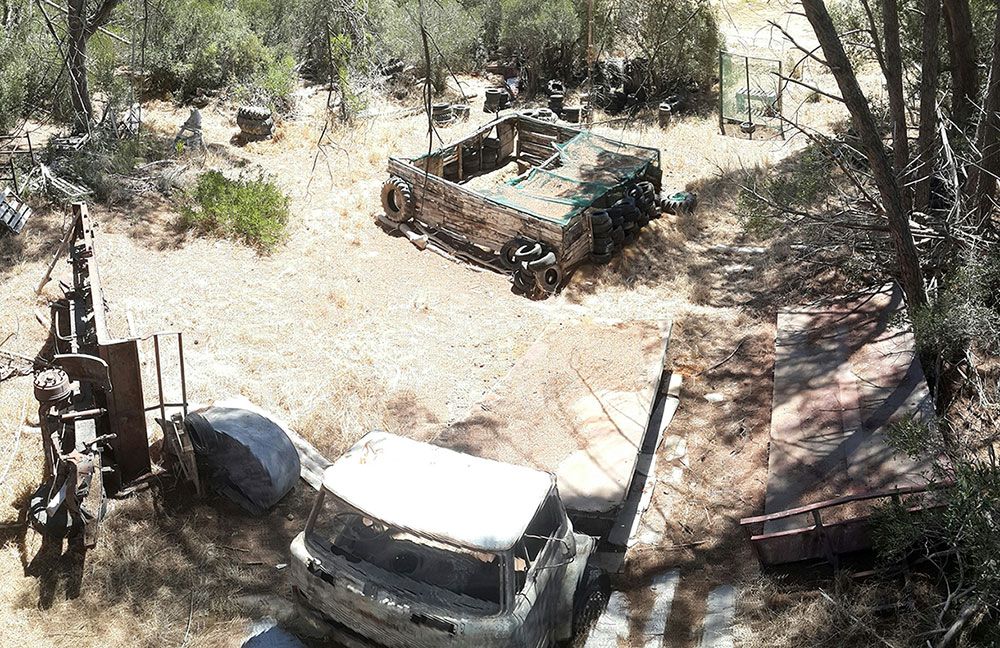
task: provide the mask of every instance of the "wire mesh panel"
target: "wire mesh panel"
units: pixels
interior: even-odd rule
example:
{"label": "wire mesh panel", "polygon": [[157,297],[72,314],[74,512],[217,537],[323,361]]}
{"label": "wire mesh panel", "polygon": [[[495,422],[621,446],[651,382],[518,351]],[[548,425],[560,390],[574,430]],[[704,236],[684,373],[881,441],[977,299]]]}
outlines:
{"label": "wire mesh panel", "polygon": [[781,117],[781,64],[779,60],[754,57],[720,51],[720,97],[719,101],[720,128],[725,134],[727,124],[740,124],[744,132],[752,133],[755,127],[766,127],[783,134],[783,121]]}

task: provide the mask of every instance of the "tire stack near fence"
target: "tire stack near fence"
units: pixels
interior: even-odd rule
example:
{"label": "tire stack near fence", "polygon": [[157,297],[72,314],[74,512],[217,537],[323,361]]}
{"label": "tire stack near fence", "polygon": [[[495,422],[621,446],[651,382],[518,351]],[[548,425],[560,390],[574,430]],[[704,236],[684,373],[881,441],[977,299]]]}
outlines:
{"label": "tire stack near fence", "polygon": [[528,296],[543,295],[550,295],[556,292],[563,282],[563,271],[557,260],[555,252],[543,243],[530,241],[523,239],[515,239],[504,245],[500,252],[500,260],[503,267],[511,272],[515,291]]}

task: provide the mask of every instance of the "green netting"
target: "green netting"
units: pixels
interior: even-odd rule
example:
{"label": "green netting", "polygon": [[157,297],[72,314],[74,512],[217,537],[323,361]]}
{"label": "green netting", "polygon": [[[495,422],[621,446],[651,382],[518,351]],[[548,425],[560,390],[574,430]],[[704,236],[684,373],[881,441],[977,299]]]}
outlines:
{"label": "green netting", "polygon": [[551,170],[533,169],[525,176],[519,177],[504,185],[483,191],[483,195],[495,201],[561,224],[588,207],[610,190],[626,181],[633,179],[650,164],[658,163],[658,151],[614,141],[588,132],[582,132],[563,144],[557,146],[559,150],[558,162]]}
{"label": "green netting", "polygon": [[780,117],[781,101],[781,62],[777,60],[752,57],[724,52],[720,52],[720,119],[722,123],[749,123],[765,126],[783,132],[783,122]]}

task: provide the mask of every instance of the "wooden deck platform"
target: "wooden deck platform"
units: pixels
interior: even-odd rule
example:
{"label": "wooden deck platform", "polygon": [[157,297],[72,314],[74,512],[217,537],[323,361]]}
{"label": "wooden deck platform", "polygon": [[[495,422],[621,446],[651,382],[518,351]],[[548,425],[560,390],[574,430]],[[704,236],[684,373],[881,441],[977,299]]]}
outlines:
{"label": "wooden deck platform", "polygon": [[556,474],[560,493],[572,515],[612,522],[623,503],[636,472],[637,462],[660,386],[671,327],[667,321],[606,321],[586,319],[551,323],[498,386],[475,407],[465,419],[437,431],[431,442],[478,456],[525,465]]}
{"label": "wooden deck platform", "polygon": [[[905,314],[902,291],[891,285],[865,298],[780,311],[777,319],[773,403],[765,513],[771,514],[834,498],[925,484],[928,467],[893,453],[884,435],[889,424],[911,414],[925,421],[933,415],[933,407],[910,329],[900,324]],[[805,514],[766,522],[764,533],[775,533],[811,525],[814,521]]]}

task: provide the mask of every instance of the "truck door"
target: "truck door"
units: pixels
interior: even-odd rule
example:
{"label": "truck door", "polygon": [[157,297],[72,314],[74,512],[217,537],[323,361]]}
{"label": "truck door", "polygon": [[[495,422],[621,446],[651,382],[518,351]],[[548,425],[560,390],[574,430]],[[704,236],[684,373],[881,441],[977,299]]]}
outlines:
{"label": "truck door", "polygon": [[558,500],[554,494],[549,496],[515,547],[515,588],[517,592],[515,604],[515,614],[520,621],[520,636],[513,645],[524,646],[530,648],[544,648],[554,643],[555,615],[559,607],[557,598],[563,590],[560,586],[566,572],[567,553],[562,537],[567,530],[563,529]]}

